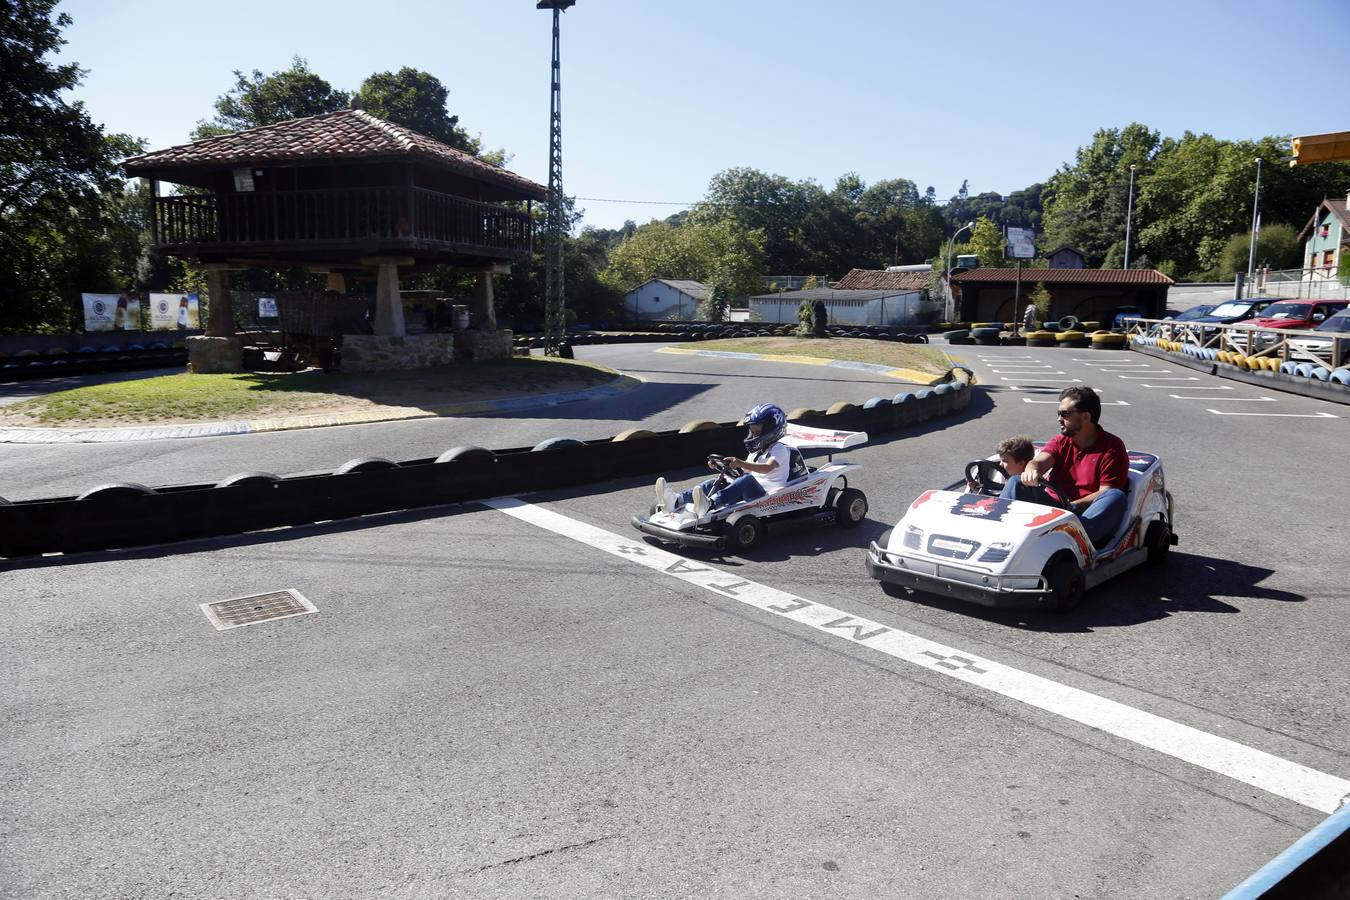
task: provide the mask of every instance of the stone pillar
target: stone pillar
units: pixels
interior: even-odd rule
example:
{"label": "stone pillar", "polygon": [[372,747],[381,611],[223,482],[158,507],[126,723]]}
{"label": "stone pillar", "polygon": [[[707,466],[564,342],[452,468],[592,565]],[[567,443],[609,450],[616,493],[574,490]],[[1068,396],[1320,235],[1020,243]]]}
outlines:
{"label": "stone pillar", "polygon": [[493,268],[478,271],[478,279],[473,310],[473,325],[476,329],[486,331],[495,331],[497,327],[495,312],[493,277]]}
{"label": "stone pillar", "polygon": [[397,262],[383,260],[378,263],[378,270],[376,301],[377,305],[373,331],[375,335],[401,337],[406,335],[403,309],[399,293],[399,279]]}
{"label": "stone pillar", "polygon": [[228,281],[228,267],[221,265],[209,264],[205,267],[207,279],[207,292],[209,307],[208,319],[204,334],[209,337],[231,337],[235,332],[232,304]]}

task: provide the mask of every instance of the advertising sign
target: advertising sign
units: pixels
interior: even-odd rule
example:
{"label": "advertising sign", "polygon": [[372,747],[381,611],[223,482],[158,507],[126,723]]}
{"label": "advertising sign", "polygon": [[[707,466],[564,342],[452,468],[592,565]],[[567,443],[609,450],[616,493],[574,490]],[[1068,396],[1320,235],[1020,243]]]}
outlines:
{"label": "advertising sign", "polygon": [[84,311],[85,331],[140,330],[140,301],[138,297],[130,295],[82,293]]}
{"label": "advertising sign", "polygon": [[276,298],[260,297],[258,300],[258,318],[278,318],[278,313],[277,302]]}
{"label": "advertising sign", "polygon": [[199,327],[198,296],[194,293],[150,293],[152,328],[157,330],[164,329],[194,329]]}
{"label": "advertising sign", "polygon": [[1035,257],[1035,233],[1033,229],[1008,227],[1006,231],[1006,237],[1005,258],[1016,259],[1030,259]]}

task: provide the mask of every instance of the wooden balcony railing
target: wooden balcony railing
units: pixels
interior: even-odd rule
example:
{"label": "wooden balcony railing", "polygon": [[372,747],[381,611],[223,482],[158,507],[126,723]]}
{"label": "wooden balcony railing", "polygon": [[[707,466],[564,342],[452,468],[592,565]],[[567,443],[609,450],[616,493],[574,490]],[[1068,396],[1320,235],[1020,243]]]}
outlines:
{"label": "wooden balcony railing", "polygon": [[423,189],[392,187],[172,196],[155,198],[154,237],[156,246],[215,245],[352,244],[375,242],[397,244],[445,243],[459,248],[490,250],[506,256],[525,256],[531,251],[532,225],[527,213]]}

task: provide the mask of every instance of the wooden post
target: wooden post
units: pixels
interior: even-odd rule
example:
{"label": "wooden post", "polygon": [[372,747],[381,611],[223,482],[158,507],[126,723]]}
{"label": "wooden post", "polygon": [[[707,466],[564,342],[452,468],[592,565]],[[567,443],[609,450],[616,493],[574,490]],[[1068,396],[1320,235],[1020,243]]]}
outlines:
{"label": "wooden post", "polygon": [[209,337],[228,337],[235,334],[232,303],[228,280],[229,267],[218,264],[209,264],[205,267],[207,278],[207,291],[209,306],[208,320],[204,334]]}

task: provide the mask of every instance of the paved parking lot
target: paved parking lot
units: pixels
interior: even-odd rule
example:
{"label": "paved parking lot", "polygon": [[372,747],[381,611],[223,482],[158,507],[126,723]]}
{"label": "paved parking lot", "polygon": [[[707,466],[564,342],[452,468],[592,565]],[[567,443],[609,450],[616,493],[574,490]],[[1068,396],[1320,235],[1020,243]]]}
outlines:
{"label": "paved parking lot", "polygon": [[[91,555],[0,568],[7,613],[0,637],[6,727],[1,743],[0,890],[16,896],[730,896],[1212,897],[1223,893],[1323,818],[1350,777],[1343,638],[1350,623],[1339,534],[1350,486],[1329,478],[1312,495],[1290,496],[1289,463],[1336,459],[1346,445],[1345,407],[1248,388],[1126,352],[960,348],[982,385],[963,415],[850,450],[872,508],[862,528],[786,530],[743,559],[676,554],[644,542],[625,522],[649,502],[650,484],[627,479],[568,494],[546,494],[166,548]],[[888,598],[862,571],[862,546],[891,525],[920,491],[955,481],[963,464],[1014,431],[1049,436],[1055,392],[1077,382],[1103,391],[1103,426],[1165,461],[1182,539],[1165,571],[1136,570],[1095,590],[1073,614],[994,613],[937,597]],[[789,407],[893,393],[900,388],[806,368],[656,355],[649,346],[577,348],[650,380],[622,409],[573,410],[569,420],[489,419],[348,429],[142,446],[151,471],[251,468],[262,454],[276,471],[316,470],[359,454],[372,435],[406,458],[447,441],[521,446],[566,424],[586,438],[635,420],[670,428],[692,418],[730,419],[761,396]],[[2,494],[38,459],[49,466],[38,489],[88,482],[91,464],[117,480],[145,465],[133,447],[0,449]],[[197,604],[281,588],[301,590],[317,613],[219,633]]]}

